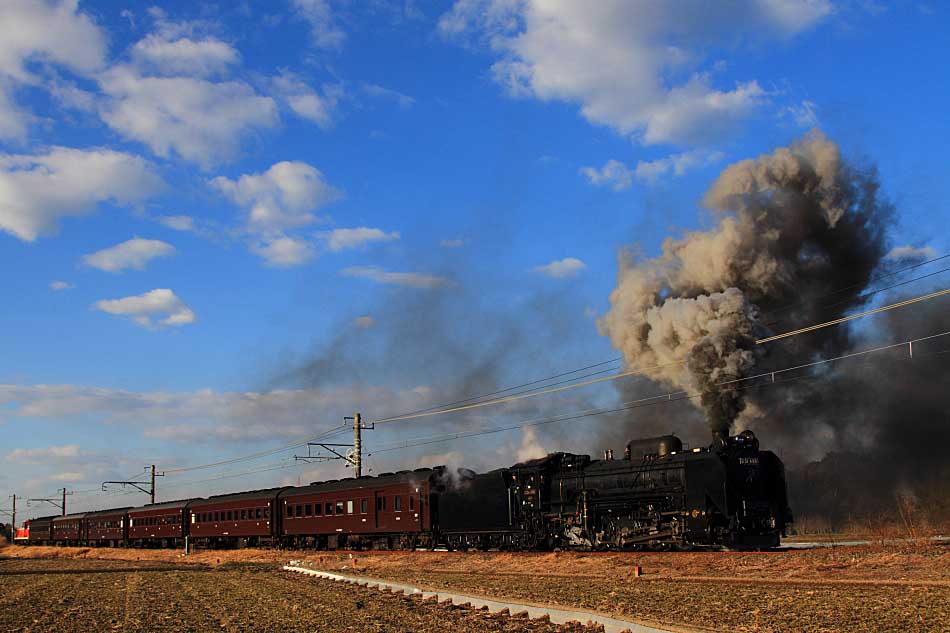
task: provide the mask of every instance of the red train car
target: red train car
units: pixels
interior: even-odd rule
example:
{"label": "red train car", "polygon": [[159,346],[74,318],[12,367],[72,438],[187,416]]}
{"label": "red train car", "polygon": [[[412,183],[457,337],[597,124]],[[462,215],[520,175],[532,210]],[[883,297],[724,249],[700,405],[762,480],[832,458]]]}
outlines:
{"label": "red train car", "polygon": [[274,540],[278,535],[274,514],[274,510],[277,506],[277,494],[286,488],[276,488],[249,492],[216,496],[192,502],[189,508],[190,519],[189,530],[191,542],[196,543],[206,542],[215,545],[255,545]]}
{"label": "red train car", "polygon": [[109,546],[114,547],[127,540],[128,536],[128,508],[116,508],[112,509],[88,513],[84,520],[86,524],[86,540],[89,546]]}
{"label": "red train car", "polygon": [[13,539],[14,544],[28,544],[29,540],[29,531],[30,533],[28,522],[21,528],[17,528],[13,525],[13,530],[14,534]]}
{"label": "red train car", "polygon": [[78,545],[81,541],[85,540],[84,519],[86,513],[78,513],[64,516],[56,517],[52,519],[52,539],[56,544],[67,545]]}
{"label": "red train car", "polygon": [[287,545],[337,548],[411,548],[428,545],[432,524],[430,494],[435,485],[434,479],[439,471],[431,469],[419,469],[371,477],[315,483],[305,487],[287,489],[279,494],[281,535]]}
{"label": "red train car", "polygon": [[183,544],[187,526],[185,520],[188,507],[194,500],[190,499],[147,505],[139,508],[129,509],[128,514],[129,523],[128,530],[128,540],[132,545],[177,546]]}

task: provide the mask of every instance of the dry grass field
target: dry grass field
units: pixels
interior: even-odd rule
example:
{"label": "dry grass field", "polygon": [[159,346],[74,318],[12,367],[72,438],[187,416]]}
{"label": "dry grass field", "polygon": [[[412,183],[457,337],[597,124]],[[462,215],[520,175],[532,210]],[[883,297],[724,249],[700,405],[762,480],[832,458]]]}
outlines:
{"label": "dry grass field", "polygon": [[[206,551],[183,557],[178,551],[5,548],[0,555],[20,557],[0,561],[8,590],[0,602],[0,628],[17,631],[163,630],[290,631],[558,631],[549,624],[505,620],[386,594],[280,572],[279,565],[295,558],[314,568],[406,582],[430,589],[449,589],[483,596],[585,609],[633,619],[698,630],[731,631],[950,631],[950,546],[914,545],[891,547],[855,547],[762,553],[639,553],[635,554],[386,552],[287,552],[260,550]],[[642,566],[643,576],[636,578],[632,572],[634,565]],[[81,574],[61,573],[76,568]]]}

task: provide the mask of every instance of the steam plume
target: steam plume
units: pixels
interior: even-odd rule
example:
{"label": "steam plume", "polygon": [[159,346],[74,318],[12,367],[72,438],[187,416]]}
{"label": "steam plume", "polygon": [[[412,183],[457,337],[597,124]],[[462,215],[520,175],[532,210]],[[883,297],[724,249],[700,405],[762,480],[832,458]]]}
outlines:
{"label": "steam plume", "polygon": [[[775,321],[807,323],[819,318],[832,319],[862,302],[860,294],[886,251],[885,232],[892,216],[891,207],[880,200],[875,172],[856,168],[843,160],[837,145],[816,131],[796,143],[753,160],[744,160],[726,168],[703,199],[718,221],[713,229],[686,233],[681,239],[668,238],[663,244],[661,255],[653,259],[635,258],[628,253],[621,254],[617,286],[610,296],[612,307],[598,325],[624,355],[626,365],[646,377],[687,391],[702,391],[700,403],[714,434],[727,434],[737,417],[746,409],[747,398],[739,387],[716,387],[717,383],[746,377],[757,364],[771,362],[754,345],[755,339],[769,333]],[[834,351],[848,347],[848,330],[832,328],[797,340],[772,356],[771,361],[793,351],[799,354]],[[848,290],[836,295],[833,307],[816,299],[845,286]]]}

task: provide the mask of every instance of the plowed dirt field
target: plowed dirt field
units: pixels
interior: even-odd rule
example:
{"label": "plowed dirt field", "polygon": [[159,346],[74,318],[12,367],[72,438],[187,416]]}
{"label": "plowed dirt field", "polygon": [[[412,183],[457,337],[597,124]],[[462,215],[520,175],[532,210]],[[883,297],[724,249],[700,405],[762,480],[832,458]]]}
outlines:
{"label": "plowed dirt field", "polygon": [[238,632],[384,632],[535,633],[580,632],[589,630],[579,624],[560,626],[445,605],[354,586],[281,572],[272,565],[234,564],[212,567],[191,564],[188,569],[175,569],[163,564],[150,563],[131,565],[121,561],[20,559],[0,561],[0,574],[6,588],[0,595],[0,631],[82,633],[103,631],[176,633],[217,631]]}

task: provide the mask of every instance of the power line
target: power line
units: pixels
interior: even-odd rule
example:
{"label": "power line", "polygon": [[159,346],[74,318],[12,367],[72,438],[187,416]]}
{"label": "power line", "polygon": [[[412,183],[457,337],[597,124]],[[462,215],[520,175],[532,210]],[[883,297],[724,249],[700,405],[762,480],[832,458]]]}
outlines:
{"label": "power line", "polygon": [[[612,375],[557,387],[552,387],[497,399],[428,412],[385,418],[374,422],[378,424],[408,420],[474,409],[491,405],[507,403],[519,400],[578,388],[642,373],[649,370],[682,364],[686,360],[681,360],[673,362],[644,368],[639,368],[622,372]],[[902,307],[948,294],[950,294],[950,288],[939,291],[854,315],[814,325],[794,331],[756,340],[755,344],[763,344],[813,331],[819,329],[832,326],[863,317]]]}
{"label": "power line", "polygon": [[755,344],[762,344],[836,325],[867,316],[914,304],[923,301],[945,295],[950,294],[950,289],[944,289],[939,291],[892,304],[845,317],[795,330],[763,339],[757,340]]}
{"label": "power line", "polygon": [[[874,295],[899,287],[925,279],[950,271],[949,267],[931,273],[910,279],[865,293],[857,296],[854,300],[864,301]],[[817,307],[821,310],[826,310],[830,308],[839,306],[853,300],[844,300]],[[771,321],[765,324],[770,327],[790,320],[789,317],[775,321]]]}
{"label": "power line", "polygon": [[[437,443],[486,435],[524,428],[600,415],[617,413],[648,406],[662,405],[701,397],[704,392],[674,391],[624,402],[619,407],[593,408],[573,413],[530,419],[509,426],[473,431],[465,431],[408,441],[373,451],[370,455]],[[788,367],[743,378],[718,383],[712,387],[723,386],[765,378],[771,378],[771,382],[740,387],[745,390],[762,388],[807,379],[822,379],[822,376],[810,375],[776,380],[776,376],[799,370],[811,368],[835,362],[866,356],[907,345],[911,350],[913,344],[950,335],[950,330],[941,333],[852,353]],[[929,354],[914,356],[912,352],[907,360],[950,353],[949,349]]]}
{"label": "power line", "polygon": [[[811,299],[809,301],[814,301],[836,295],[849,290],[866,286],[877,281],[890,277],[939,261],[950,258],[950,254],[946,254],[941,256],[928,260],[891,272],[872,277],[865,282],[843,287]],[[766,314],[773,314],[784,311],[805,302],[803,298],[773,309],[766,312]]]}
{"label": "power line", "polygon": [[225,465],[272,455],[304,446],[309,442],[314,442],[337,433],[348,427],[345,425],[340,425],[327,430],[316,436],[303,439],[294,443],[279,447],[215,462],[211,463],[165,470],[165,474],[175,474]]}

